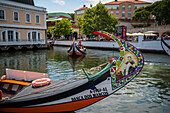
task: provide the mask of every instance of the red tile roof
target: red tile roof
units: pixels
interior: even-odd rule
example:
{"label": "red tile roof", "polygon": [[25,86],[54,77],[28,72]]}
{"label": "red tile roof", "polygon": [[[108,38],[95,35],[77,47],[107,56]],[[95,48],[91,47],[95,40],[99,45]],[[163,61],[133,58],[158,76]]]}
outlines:
{"label": "red tile roof", "polygon": [[78,11],[87,9],[87,7],[82,7],[82,8],[75,10],[75,12]]}
{"label": "red tile roof", "polygon": [[130,1],[126,0],[128,1],[114,1],[104,4],[106,5],[110,5],[119,4],[127,2],[129,2],[137,4],[152,4],[149,2],[141,1],[137,0],[139,1]]}

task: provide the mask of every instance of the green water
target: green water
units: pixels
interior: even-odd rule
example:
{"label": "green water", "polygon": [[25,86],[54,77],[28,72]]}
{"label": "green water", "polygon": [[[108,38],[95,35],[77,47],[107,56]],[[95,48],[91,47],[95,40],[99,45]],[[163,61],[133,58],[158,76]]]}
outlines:
{"label": "green water", "polygon": [[[166,55],[144,53],[145,60],[145,64],[143,69],[141,73],[132,81],[124,87],[112,95],[92,105],[82,109],[74,112],[81,113],[143,113],[147,112],[152,113],[170,113],[170,57]],[[24,51],[10,52],[6,52],[0,53],[0,76],[5,74],[5,69],[8,68],[31,71],[48,73],[51,79],[56,80],[63,80],[78,74],[78,73],[82,72],[82,69],[88,70],[99,65],[109,61],[112,57],[116,59],[120,56],[118,51],[109,51],[103,50],[87,49],[87,54],[84,58],[76,59],[72,62],[68,57],[66,52],[68,48],[66,47],[54,47],[53,49],[47,50]],[[99,68],[98,70],[92,71],[92,73],[98,72]]]}

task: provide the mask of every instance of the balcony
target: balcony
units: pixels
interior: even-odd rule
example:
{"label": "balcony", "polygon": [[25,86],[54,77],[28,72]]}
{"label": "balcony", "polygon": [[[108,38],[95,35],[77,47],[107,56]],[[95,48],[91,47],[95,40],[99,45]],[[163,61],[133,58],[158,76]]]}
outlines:
{"label": "balcony", "polygon": [[18,46],[16,45],[33,45],[46,44],[46,43],[45,39],[43,39],[39,41],[32,41],[34,40],[29,41],[25,40],[17,41],[7,41],[9,42],[4,41],[0,41],[0,46],[5,46],[14,45]]}

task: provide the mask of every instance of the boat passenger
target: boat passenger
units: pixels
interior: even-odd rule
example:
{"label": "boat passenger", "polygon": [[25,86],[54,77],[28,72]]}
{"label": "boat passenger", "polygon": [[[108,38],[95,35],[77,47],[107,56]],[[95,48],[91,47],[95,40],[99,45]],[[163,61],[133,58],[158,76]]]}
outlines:
{"label": "boat passenger", "polygon": [[80,39],[78,44],[79,48],[82,47],[81,41]]}

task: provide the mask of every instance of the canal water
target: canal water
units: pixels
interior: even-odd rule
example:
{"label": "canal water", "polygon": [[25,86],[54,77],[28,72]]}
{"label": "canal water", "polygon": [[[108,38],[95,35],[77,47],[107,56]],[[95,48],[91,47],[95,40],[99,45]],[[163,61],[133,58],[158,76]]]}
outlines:
{"label": "canal water", "polygon": [[[144,53],[145,60],[145,64],[143,69],[141,73],[132,81],[124,87],[112,95],[92,105],[74,112],[79,113],[146,113],[170,113],[170,57],[164,54],[156,54]],[[84,57],[76,59],[72,59],[68,57],[67,52],[68,47],[59,47],[57,46],[52,49],[48,50],[21,51],[13,52],[4,52],[0,53],[0,76],[5,74],[5,69],[8,68],[31,71],[47,73],[49,74],[51,79],[56,80],[63,80],[71,77],[78,74],[78,73],[82,72],[82,69],[88,70],[99,65],[109,61],[112,57],[116,59],[120,56],[118,51],[103,50],[91,49],[87,49],[87,55]],[[98,71],[98,67],[97,69],[91,72],[92,74]]]}

